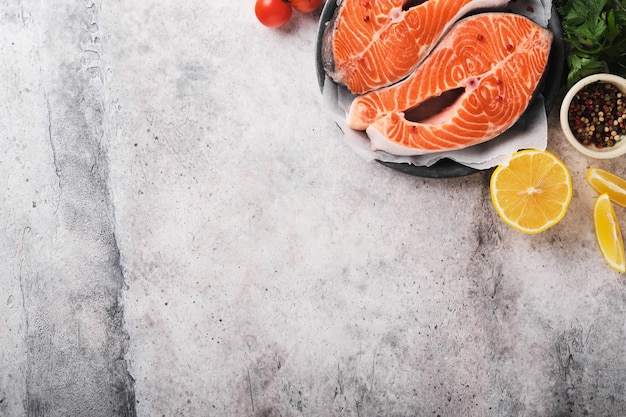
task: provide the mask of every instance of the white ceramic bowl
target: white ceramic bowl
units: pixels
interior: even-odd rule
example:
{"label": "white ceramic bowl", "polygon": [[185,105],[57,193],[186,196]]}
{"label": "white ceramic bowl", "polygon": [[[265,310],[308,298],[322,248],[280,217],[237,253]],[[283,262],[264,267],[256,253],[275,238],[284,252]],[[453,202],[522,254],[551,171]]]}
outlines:
{"label": "white ceramic bowl", "polygon": [[601,73],[588,76],[577,82],[567,93],[564,98],[560,111],[560,122],[563,133],[573,147],[583,154],[589,157],[599,159],[611,159],[622,155],[626,153],[626,139],[621,140],[611,147],[602,148],[598,148],[592,145],[586,146],[577,140],[569,126],[568,115],[568,110],[573,99],[577,92],[587,85],[596,82],[609,82],[618,87],[622,92],[624,96],[623,100],[626,100],[626,79],[612,74]]}

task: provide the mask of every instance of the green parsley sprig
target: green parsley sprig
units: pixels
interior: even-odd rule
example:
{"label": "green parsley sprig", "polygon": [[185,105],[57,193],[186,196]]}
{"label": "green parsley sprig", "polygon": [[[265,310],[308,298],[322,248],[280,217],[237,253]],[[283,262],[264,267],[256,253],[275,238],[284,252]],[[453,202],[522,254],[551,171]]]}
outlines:
{"label": "green parsley sprig", "polygon": [[576,81],[588,75],[605,71],[619,75],[626,76],[626,0],[554,0],[560,17],[563,28],[563,38],[567,46],[567,59],[568,69],[567,84],[570,88]]}

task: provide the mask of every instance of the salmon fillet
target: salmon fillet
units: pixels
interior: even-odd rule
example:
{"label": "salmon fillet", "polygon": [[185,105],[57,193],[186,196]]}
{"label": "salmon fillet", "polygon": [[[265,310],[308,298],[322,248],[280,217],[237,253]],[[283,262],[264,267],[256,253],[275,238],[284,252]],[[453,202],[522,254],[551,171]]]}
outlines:
{"label": "salmon fillet", "polygon": [[458,19],[472,11],[483,8],[492,8],[504,6],[509,0],[343,0],[338,7],[334,16],[325,29],[322,45],[322,61],[327,74],[336,82],[345,86],[354,94],[359,94],[392,84],[407,76],[424,58],[447,29]]}
{"label": "salmon fillet", "polygon": [[[502,12],[477,14],[457,22],[420,66],[406,79],[391,86],[356,97],[351,105],[348,117],[348,125],[354,130],[366,130],[374,148],[398,155],[415,155],[462,148],[490,140],[510,128],[526,110],[539,84],[548,62],[553,36],[549,30],[520,15]],[[452,103],[420,120],[412,120],[406,116],[433,98],[440,98],[450,92],[455,92]]]}

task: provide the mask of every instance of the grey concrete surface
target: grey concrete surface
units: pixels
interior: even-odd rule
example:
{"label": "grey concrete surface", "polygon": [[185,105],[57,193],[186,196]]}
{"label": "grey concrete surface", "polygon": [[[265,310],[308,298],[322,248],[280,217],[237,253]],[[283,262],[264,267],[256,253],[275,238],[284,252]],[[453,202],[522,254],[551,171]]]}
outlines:
{"label": "grey concrete surface", "polygon": [[626,416],[625,291],[623,279],[603,262],[595,244],[591,215],[594,193],[584,182],[585,171],[593,164],[626,176],[623,160],[588,160],[567,146],[558,127],[556,109],[550,113],[549,147],[571,168],[575,195],[562,223],[537,236],[522,235],[501,222],[490,204],[487,172],[446,180],[411,177],[362,160],[341,142],[341,133],[323,112],[313,64],[318,15],[297,14],[283,30],[264,29],[254,18],[252,1],[142,1],[0,0],[0,260],[0,416]]}

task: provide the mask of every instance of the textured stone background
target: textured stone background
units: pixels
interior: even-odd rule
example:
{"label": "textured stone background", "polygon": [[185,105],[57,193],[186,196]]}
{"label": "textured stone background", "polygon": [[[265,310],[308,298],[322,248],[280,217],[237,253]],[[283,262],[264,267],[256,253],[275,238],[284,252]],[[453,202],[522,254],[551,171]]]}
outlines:
{"label": "textured stone background", "polygon": [[414,178],[362,160],[341,143],[341,133],[322,111],[314,66],[317,15],[299,15],[282,30],[265,29],[254,20],[252,1],[0,0],[0,334],[0,416],[489,416],[626,416],[625,291],[623,280],[603,263],[594,241],[591,213],[594,194],[584,182],[585,170],[593,164],[626,176],[623,160],[604,162],[585,159],[565,145],[552,110],[549,145],[571,168],[575,192],[569,212],[560,224],[537,236],[524,236],[505,226],[494,213],[488,195],[489,172],[450,180]]}

